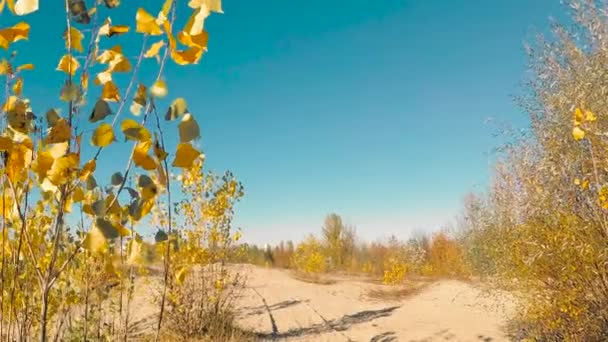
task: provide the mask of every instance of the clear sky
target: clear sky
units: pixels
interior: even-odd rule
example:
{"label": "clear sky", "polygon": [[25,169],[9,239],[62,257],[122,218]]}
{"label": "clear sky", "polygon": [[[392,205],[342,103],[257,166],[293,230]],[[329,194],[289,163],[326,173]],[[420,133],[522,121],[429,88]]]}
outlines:
{"label": "clear sky", "polygon": [[[231,169],[244,184],[246,195],[238,207],[235,224],[243,228],[246,240],[259,243],[302,239],[307,233],[318,232],[326,213],[337,212],[367,240],[395,234],[405,238],[413,231],[438,229],[458,213],[463,196],[470,190],[481,189],[488,183],[492,149],[501,143],[493,136],[495,125],[486,123],[488,117],[526,127],[525,115],[513,104],[512,96],[521,93],[526,61],[523,45],[537,31],[546,31],[550,16],[563,17],[565,9],[557,0],[349,0],[267,1],[224,0],[224,15],[213,15],[205,25],[210,34],[209,51],[198,66],[186,68],[169,67],[167,77],[171,93],[185,97],[201,126],[208,167],[216,171]],[[48,27],[32,31],[31,42],[37,44],[32,58],[39,67],[31,84],[25,83],[25,90],[36,93],[30,97],[57,102],[55,93],[61,78],[53,69],[61,53],[62,7],[46,8],[52,2],[43,0],[41,11],[32,16],[34,29],[38,20]],[[133,23],[137,3],[155,12],[151,1],[123,1],[123,10],[130,5],[134,9],[114,23]],[[43,58],[56,55],[49,63]]]}

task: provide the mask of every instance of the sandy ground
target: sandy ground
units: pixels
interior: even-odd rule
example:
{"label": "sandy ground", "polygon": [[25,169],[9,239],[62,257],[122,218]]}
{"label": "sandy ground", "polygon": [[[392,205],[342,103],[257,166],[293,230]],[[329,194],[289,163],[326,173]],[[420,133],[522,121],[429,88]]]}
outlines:
{"label": "sandy ground", "polygon": [[471,284],[457,281],[440,281],[429,284],[419,292],[400,300],[373,300],[368,297],[368,291],[387,287],[361,280],[343,278],[332,284],[327,285],[310,283],[295,279],[288,271],[247,266],[243,266],[241,270],[247,277],[247,285],[239,299],[239,322],[244,328],[254,330],[269,340],[308,341],[366,341],[377,342],[400,341],[501,341],[507,340],[502,328],[514,307],[508,296],[491,293]]}

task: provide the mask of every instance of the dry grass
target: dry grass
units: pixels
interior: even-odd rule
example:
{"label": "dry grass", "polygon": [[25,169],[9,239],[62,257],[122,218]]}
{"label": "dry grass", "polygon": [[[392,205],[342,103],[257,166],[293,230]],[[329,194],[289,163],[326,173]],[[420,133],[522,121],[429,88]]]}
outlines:
{"label": "dry grass", "polygon": [[384,286],[372,288],[367,290],[364,295],[364,298],[375,301],[401,301],[417,294],[424,290],[428,286],[432,283],[429,282],[419,283],[410,282],[399,286]]}
{"label": "dry grass", "polygon": [[[220,335],[215,335],[207,337],[187,338],[167,332],[161,334],[160,340],[166,342],[250,342],[261,341],[257,334],[234,327],[230,330]],[[136,341],[147,342],[155,341],[153,334],[151,334],[136,340]]]}
{"label": "dry grass", "polygon": [[316,274],[297,272],[291,272],[291,276],[295,279],[303,282],[316,284],[321,285],[330,285],[334,284],[338,281],[326,275]]}

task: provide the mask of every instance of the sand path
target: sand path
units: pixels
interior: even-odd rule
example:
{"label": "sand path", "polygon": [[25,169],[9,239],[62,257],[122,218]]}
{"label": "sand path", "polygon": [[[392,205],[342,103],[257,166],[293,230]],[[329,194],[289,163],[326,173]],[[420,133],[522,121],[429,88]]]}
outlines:
{"label": "sand path", "polygon": [[430,284],[418,293],[399,300],[372,300],[366,295],[370,289],[382,289],[386,287],[361,280],[351,279],[341,279],[330,285],[309,283],[294,279],[288,271],[247,266],[242,266],[242,272],[246,275],[248,283],[239,300],[239,323],[245,328],[256,331],[269,340],[310,341],[369,341],[378,342],[401,341],[503,341],[507,339],[502,329],[513,306],[505,295],[491,294],[473,285],[458,281],[439,281]]}

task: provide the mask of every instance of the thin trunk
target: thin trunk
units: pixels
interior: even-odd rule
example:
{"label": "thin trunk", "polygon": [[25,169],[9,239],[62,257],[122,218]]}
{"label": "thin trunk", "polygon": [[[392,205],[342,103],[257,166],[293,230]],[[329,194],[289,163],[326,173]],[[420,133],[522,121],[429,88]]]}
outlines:
{"label": "thin trunk", "polygon": [[[134,273],[133,275],[134,270],[132,264],[129,267],[129,286],[127,292],[127,296],[126,311],[124,325],[125,327],[123,341],[127,342],[128,338],[129,329],[129,325],[130,303],[134,288]],[[135,232],[133,228],[133,224],[131,223],[131,234],[132,244],[136,237]]]}
{"label": "thin trunk", "polygon": [[39,341],[42,342],[46,342],[47,340],[47,327],[48,323],[47,319],[48,309],[48,300],[49,290],[48,286],[45,285],[45,287],[43,291],[41,310],[40,317],[41,320],[40,325],[40,330]]}
{"label": "thin trunk", "polygon": [[[119,331],[122,323],[122,321],[123,301],[124,281],[124,277],[120,276],[120,283],[119,304],[119,320],[118,329]],[[124,263],[123,242],[123,238],[121,235],[120,240],[120,251],[121,269],[124,268]],[[122,271],[121,274],[122,276]]]}
{"label": "thin trunk", "polygon": [[0,290],[0,340],[4,335],[4,319],[5,321],[4,312],[4,299],[5,277],[5,262],[6,256],[5,251],[6,229],[6,203],[5,186],[3,182],[2,191],[2,242],[1,246],[2,250],[2,257],[0,273],[0,283],[1,281]]}
{"label": "thin trunk", "polygon": [[89,302],[89,288],[88,275],[88,271],[87,273],[86,280],[85,301],[84,315],[83,338],[84,341],[87,341],[88,326],[88,322]]}

